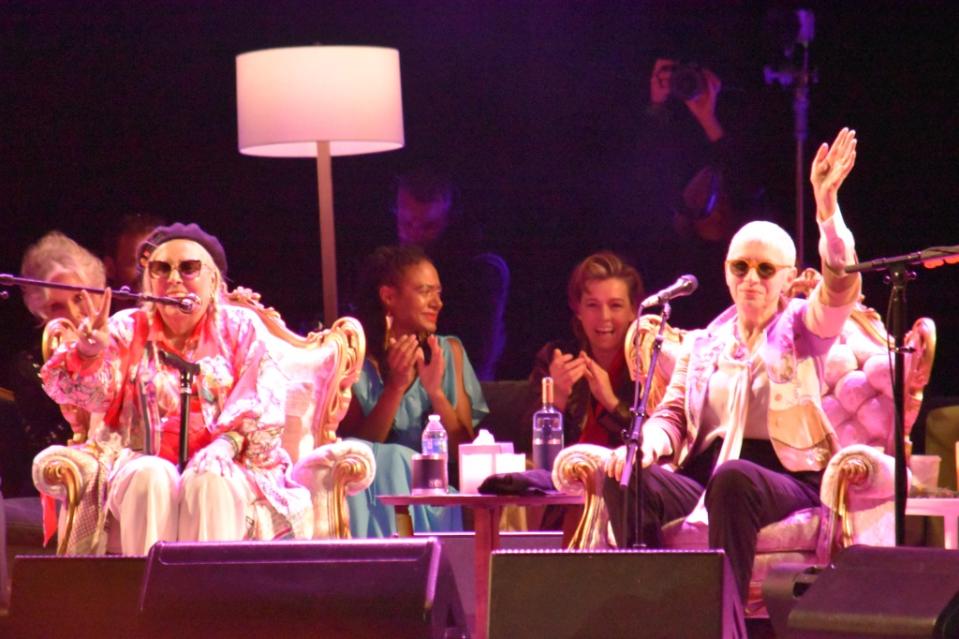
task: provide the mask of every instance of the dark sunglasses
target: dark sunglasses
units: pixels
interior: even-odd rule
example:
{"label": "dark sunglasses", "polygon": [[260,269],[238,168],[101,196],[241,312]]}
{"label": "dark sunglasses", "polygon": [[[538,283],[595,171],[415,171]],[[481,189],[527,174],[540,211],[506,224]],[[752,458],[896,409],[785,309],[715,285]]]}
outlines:
{"label": "dark sunglasses", "polygon": [[788,265],[779,265],[764,261],[760,262],[750,259],[738,259],[734,260],[727,260],[726,264],[732,274],[738,277],[745,277],[751,269],[755,269],[760,279],[769,279],[776,275],[779,270],[791,267]]}
{"label": "dark sunglasses", "polygon": [[165,261],[150,261],[148,264],[148,270],[152,278],[168,279],[175,269],[183,280],[191,280],[196,278],[200,273],[203,267],[202,261],[198,259],[191,260],[183,260],[176,267]]}

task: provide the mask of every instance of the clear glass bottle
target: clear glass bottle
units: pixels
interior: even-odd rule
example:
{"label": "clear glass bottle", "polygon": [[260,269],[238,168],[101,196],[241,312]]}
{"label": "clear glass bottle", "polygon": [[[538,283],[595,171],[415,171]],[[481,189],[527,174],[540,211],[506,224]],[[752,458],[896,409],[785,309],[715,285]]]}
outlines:
{"label": "clear glass bottle", "polygon": [[542,408],[534,414],[532,426],[532,443],[533,465],[535,469],[552,470],[553,463],[560,450],[564,447],[563,414],[554,407],[554,386],[552,377],[547,376],[542,379]]}

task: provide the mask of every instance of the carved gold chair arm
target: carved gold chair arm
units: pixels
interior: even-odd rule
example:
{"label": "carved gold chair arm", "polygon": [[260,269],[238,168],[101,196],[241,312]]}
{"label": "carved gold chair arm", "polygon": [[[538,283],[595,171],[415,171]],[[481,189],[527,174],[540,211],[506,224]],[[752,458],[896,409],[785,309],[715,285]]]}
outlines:
{"label": "carved gold chair arm", "polygon": [[862,458],[856,457],[844,459],[839,468],[840,479],[837,485],[836,502],[838,506],[835,512],[841,525],[841,531],[840,548],[847,548],[854,543],[854,534],[852,518],[849,513],[849,486],[856,486],[864,484],[867,480],[870,470],[869,466]]}
{"label": "carved gold chair arm", "polygon": [[314,524],[313,538],[336,538],[345,539],[350,537],[349,516],[346,497],[362,491],[372,483],[376,469],[375,459],[369,446],[361,442],[348,440],[339,441],[319,447],[295,464],[292,475],[294,480],[306,487],[312,495]]}
{"label": "carved gold chair arm", "polygon": [[553,484],[563,493],[573,495],[584,495],[584,504],[582,516],[568,544],[569,549],[587,549],[607,547],[608,513],[603,496],[606,462],[613,451],[604,447],[587,444],[576,444],[561,451],[554,462],[553,473]]}
{"label": "carved gold chair arm", "polygon": [[854,444],[842,448],[830,461],[823,475],[820,495],[824,506],[829,510],[827,525],[822,528],[821,549],[828,547],[828,553],[855,543],[886,545],[893,542],[890,537],[892,531],[885,514],[894,497],[895,487],[895,460],[878,448],[860,444]]}
{"label": "carved gold chair arm", "polygon": [[61,459],[48,463],[43,470],[44,479],[49,484],[60,484],[66,492],[65,506],[66,510],[66,522],[64,532],[58,543],[57,555],[66,555],[67,545],[72,533],[80,497],[80,481],[71,465],[64,463]]}
{"label": "carved gold chair arm", "polygon": [[65,554],[73,532],[78,510],[85,488],[85,477],[91,476],[96,472],[97,464],[95,457],[88,452],[89,447],[73,448],[56,445],[41,451],[34,460],[33,471],[34,483],[41,494],[64,501],[65,523],[63,533],[58,540],[58,554]]}

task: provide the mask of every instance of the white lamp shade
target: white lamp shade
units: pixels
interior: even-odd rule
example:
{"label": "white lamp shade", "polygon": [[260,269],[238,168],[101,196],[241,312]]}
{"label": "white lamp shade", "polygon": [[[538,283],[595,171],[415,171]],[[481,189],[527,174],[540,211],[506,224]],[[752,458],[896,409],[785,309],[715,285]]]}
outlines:
{"label": "white lamp shade", "polygon": [[330,154],[334,156],[362,154],[399,149],[404,143],[399,57],[398,50],[378,47],[342,46],[312,46],[271,49],[249,52],[237,56],[237,94],[238,144],[240,152],[248,155],[278,157],[316,157],[316,141],[330,142]]}

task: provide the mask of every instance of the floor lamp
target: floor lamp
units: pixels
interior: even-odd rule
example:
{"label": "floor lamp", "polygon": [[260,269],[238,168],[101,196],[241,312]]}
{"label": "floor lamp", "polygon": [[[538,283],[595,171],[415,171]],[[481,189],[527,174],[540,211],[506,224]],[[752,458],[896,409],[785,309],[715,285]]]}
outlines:
{"label": "floor lamp", "polygon": [[352,155],[394,150],[404,145],[399,55],[396,49],[356,46],[310,46],[259,50],[238,55],[236,61],[238,135],[239,152],[246,155],[273,157],[316,157],[324,318],[327,327],[336,320],[338,312],[331,156]]}

